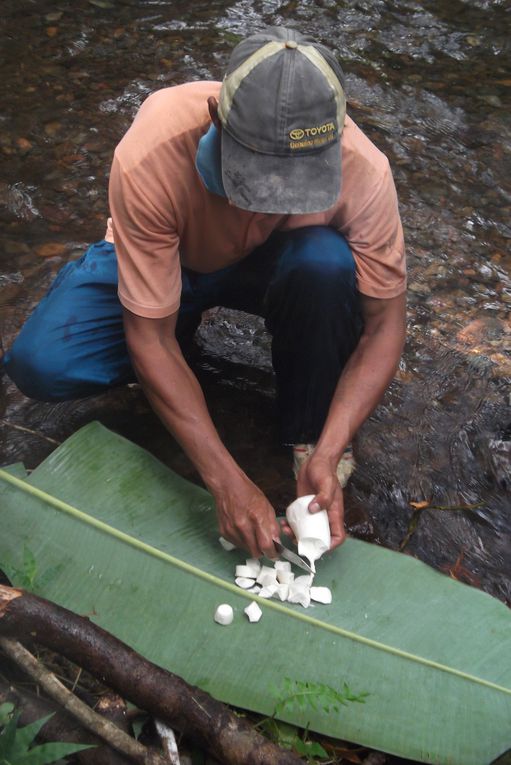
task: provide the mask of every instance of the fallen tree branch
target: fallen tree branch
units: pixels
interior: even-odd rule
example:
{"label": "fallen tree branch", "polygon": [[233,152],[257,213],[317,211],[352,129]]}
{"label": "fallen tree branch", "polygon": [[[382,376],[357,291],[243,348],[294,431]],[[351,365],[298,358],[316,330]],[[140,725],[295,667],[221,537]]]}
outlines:
{"label": "fallen tree branch", "polygon": [[122,642],[88,620],[30,593],[0,585],[0,635],[26,636],[62,654],[88,671],[118,693],[158,719],[190,736],[225,765],[298,765],[303,763],[298,756],[275,745],[261,735],[244,719],[237,716],[227,707],[200,689],[190,685],[178,676],[146,660]]}
{"label": "fallen tree branch", "polygon": [[83,727],[68,713],[53,701],[31,692],[27,689],[14,685],[0,675],[0,705],[6,702],[12,703],[20,713],[19,724],[24,726],[46,717],[50,716],[39,732],[37,738],[43,742],[62,742],[92,745],[93,749],[86,749],[74,754],[73,760],[82,765],[131,765],[133,760],[121,754],[105,744],[103,740]]}
{"label": "fallen tree branch", "polygon": [[163,748],[167,756],[169,765],[181,765],[175,734],[171,728],[160,721],[156,719],[155,724],[156,730],[162,742]]}
{"label": "fallen tree branch", "polygon": [[30,434],[41,438],[54,445],[59,446],[62,442],[45,435],[42,433],[26,427],[18,425],[7,420],[3,418],[0,420],[0,424],[2,424],[22,432]]}
{"label": "fallen tree branch", "polygon": [[167,761],[156,752],[152,752],[145,747],[108,720],[95,712],[87,705],[81,701],[70,691],[50,672],[23,646],[15,640],[0,636],[0,647],[10,659],[44,689],[47,694],[80,722],[85,727],[100,737],[112,747],[128,756],[133,760],[141,765],[166,765]]}

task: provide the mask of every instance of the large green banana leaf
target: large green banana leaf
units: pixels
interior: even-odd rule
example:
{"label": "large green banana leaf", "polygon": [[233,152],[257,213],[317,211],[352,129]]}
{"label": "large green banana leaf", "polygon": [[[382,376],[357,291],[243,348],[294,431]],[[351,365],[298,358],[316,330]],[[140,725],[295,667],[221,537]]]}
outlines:
{"label": "large green banana leaf", "polygon": [[[258,599],[264,614],[259,623],[249,624],[242,610],[254,597],[233,585],[234,566],[246,557],[239,550],[227,554],[218,544],[212,497],[206,492],[182,479],[140,448],[93,422],[72,436],[24,480],[0,471],[0,567],[10,571],[16,585],[29,581],[36,592],[92,619],[155,662],[176,672],[229,704],[271,715],[285,679],[322,683],[340,690],[346,682],[354,694],[369,693],[365,701],[335,709],[283,707],[282,719],[317,731],[425,762],[455,765],[487,765],[511,745],[511,612],[498,600],[450,579],[410,557],[352,539],[319,563],[316,583],[332,588],[333,605],[309,608]],[[235,621],[227,628],[213,622],[214,609],[225,601],[235,609]]]}

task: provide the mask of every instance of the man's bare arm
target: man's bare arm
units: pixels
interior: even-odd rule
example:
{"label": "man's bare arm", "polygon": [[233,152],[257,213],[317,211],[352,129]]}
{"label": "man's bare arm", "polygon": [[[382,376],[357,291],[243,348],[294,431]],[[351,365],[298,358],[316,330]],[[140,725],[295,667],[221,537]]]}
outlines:
{"label": "man's bare arm", "polygon": [[193,463],[216,501],[220,533],[238,546],[248,549],[253,558],[265,554],[271,557],[276,554],[272,539],[278,539],[280,531],[273,509],[263,494],[249,479],[236,463],[223,444],[210,417],[202,390],[195,376],[185,361],[175,336],[177,314],[161,319],[150,319],[137,316],[124,308],[124,324],[128,347],[137,376],[153,408],[167,428],[178,441]]}
{"label": "man's bare arm", "polygon": [[394,298],[385,300],[361,296],[364,322],[364,331],[339,380],[317,448],[321,454],[338,460],[362,424],[380,401],[396,371],[403,348],[405,337],[406,307],[406,298],[404,294]]}
{"label": "man's bare arm", "polygon": [[344,369],[338,382],[324,427],[312,457],[305,463],[298,477],[298,494],[315,494],[317,505],[328,509],[332,536],[332,548],[341,543],[345,537],[343,521],[344,510],[342,493],[336,477],[336,467],[345,449],[359,428],[380,401],[397,368],[405,340],[406,298],[404,294],[395,298],[384,300],[362,296],[362,307],[365,325],[361,339]]}

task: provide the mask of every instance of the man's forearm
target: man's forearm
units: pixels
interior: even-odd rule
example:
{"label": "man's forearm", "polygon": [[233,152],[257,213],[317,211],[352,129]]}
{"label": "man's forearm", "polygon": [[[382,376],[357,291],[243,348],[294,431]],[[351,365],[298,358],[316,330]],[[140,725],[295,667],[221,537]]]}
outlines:
{"label": "man's forearm", "polygon": [[250,480],[225,448],[210,417],[200,385],[183,357],[175,336],[177,315],[154,320],[139,317],[126,310],[125,315],[126,339],[137,375],[153,408],[167,428],[180,443],[215,498],[220,533],[238,546],[247,549],[252,557],[275,555],[274,540],[279,539],[280,531],[273,508],[264,495]]}
{"label": "man's forearm", "polygon": [[366,325],[363,335],[343,371],[335,391],[324,427],[316,448],[315,452],[337,463],[344,450],[360,427],[380,401],[395,373],[403,347],[405,335],[405,300],[403,295],[391,301],[388,312],[379,312],[379,306],[372,301],[365,301],[366,309]]}
{"label": "man's forearm", "polygon": [[221,491],[222,485],[242,475],[242,471],[224,446],[212,421],[199,383],[183,357],[175,339],[166,339],[162,342],[154,341],[140,349],[132,351],[132,360],[139,380],[151,405],[166,427],[178,441],[194,465],[208,487],[214,493]]}

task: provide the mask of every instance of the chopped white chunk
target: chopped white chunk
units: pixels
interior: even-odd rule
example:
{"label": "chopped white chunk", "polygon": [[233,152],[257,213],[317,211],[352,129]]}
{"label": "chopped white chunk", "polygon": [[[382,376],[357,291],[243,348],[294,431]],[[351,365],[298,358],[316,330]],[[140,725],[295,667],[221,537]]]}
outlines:
{"label": "chopped white chunk", "polygon": [[255,558],[251,558],[246,560],[246,566],[251,568],[254,572],[250,575],[255,578],[259,575],[262,565],[259,559]]}
{"label": "chopped white chunk", "polygon": [[254,586],[255,582],[254,579],[247,578],[243,577],[236,577],[235,582],[238,587],[245,589],[250,589]]}
{"label": "chopped white chunk", "polygon": [[234,615],[233,608],[228,604],[222,604],[217,607],[214,616],[214,621],[222,625],[229,625],[232,623]]}
{"label": "chopped white chunk", "polygon": [[260,597],[267,598],[271,598],[277,592],[278,586],[277,584],[270,584],[270,585],[262,587],[259,593]]}
{"label": "chopped white chunk", "polygon": [[223,549],[227,551],[231,551],[235,549],[235,545],[226,539],[222,537],[219,537],[219,542]]}
{"label": "chopped white chunk", "polygon": [[294,583],[295,585],[300,586],[311,586],[314,576],[311,574],[305,574],[307,575],[303,575],[296,577],[295,576]]}
{"label": "chopped white chunk", "polygon": [[283,570],[277,570],[277,580],[280,584],[284,584],[289,585],[294,579],[294,575],[291,571]]}
{"label": "chopped white chunk", "polygon": [[288,599],[289,591],[289,585],[287,584],[279,584],[277,588],[276,594],[279,598],[281,601],[285,601]]}
{"label": "chopped white chunk", "polygon": [[290,594],[289,593],[287,601],[290,603],[300,604],[303,608],[309,608],[311,600],[310,596],[310,592],[300,589]]}
{"label": "chopped white chunk", "polygon": [[275,570],[278,572],[283,572],[281,571],[290,572],[291,570],[291,563],[287,561],[277,560],[274,565]]}
{"label": "chopped white chunk", "polygon": [[290,585],[288,598],[288,602],[293,603],[297,603],[301,605],[305,608],[309,607],[311,598],[310,593],[310,587],[306,585],[298,585],[297,586],[295,582]]}
{"label": "chopped white chunk", "polygon": [[254,600],[244,610],[244,612],[247,616],[250,622],[258,622],[262,615],[262,611],[259,606]]}
{"label": "chopped white chunk", "polygon": [[[256,580],[258,584],[262,584],[264,586],[271,583],[276,583],[276,579],[277,573],[275,569],[271,567],[263,565],[259,574]],[[266,578],[266,582],[262,581]]]}
{"label": "chopped white chunk", "polygon": [[254,579],[258,576],[258,572],[254,573],[254,568],[246,565],[237,565],[235,571],[237,577],[246,577]]}
{"label": "chopped white chunk", "polygon": [[267,587],[275,585],[276,586],[277,585],[277,581],[276,576],[268,575],[270,574],[266,574],[262,576],[261,577],[261,578],[257,580],[263,587]]}
{"label": "chopped white chunk", "polygon": [[332,594],[329,588],[324,586],[316,586],[318,587],[311,586],[310,591],[310,595],[312,600],[325,604],[330,604],[332,601]]}

